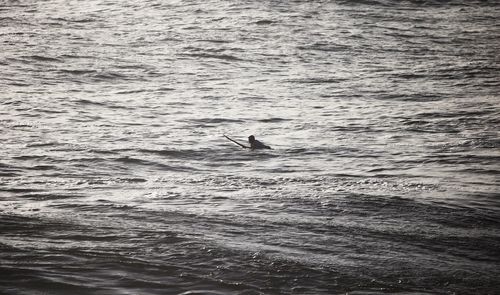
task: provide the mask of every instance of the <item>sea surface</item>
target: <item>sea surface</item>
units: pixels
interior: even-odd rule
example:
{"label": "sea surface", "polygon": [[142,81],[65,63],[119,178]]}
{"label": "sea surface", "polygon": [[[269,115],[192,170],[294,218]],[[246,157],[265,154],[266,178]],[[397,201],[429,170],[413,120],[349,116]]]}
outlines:
{"label": "sea surface", "polygon": [[[176,295],[339,294],[500,294],[500,1],[445,1],[333,0],[329,1],[215,0],[202,1],[116,0],[62,1],[4,0],[0,2],[0,294],[172,294]],[[274,149],[253,151],[241,148],[224,138],[224,134],[244,144],[251,134]]]}

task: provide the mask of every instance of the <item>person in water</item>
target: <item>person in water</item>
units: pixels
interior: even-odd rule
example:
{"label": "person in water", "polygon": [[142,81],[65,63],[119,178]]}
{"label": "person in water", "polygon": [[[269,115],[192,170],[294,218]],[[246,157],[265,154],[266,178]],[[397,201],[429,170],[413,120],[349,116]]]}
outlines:
{"label": "person in water", "polygon": [[272,148],[255,139],[256,138],[252,135],[248,137],[248,140],[250,144],[250,148],[251,150],[258,149],[270,149]]}

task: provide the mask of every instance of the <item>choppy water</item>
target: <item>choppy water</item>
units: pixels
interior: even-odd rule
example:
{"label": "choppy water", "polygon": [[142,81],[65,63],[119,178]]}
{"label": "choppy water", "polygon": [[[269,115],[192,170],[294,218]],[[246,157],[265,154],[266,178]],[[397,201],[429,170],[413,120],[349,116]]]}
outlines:
{"label": "choppy water", "polygon": [[[350,294],[498,294],[500,287],[500,200],[499,195],[500,135],[500,4],[496,1],[152,1],[0,1],[0,293],[5,294]],[[250,133],[274,148],[270,151],[244,151],[223,138],[224,133],[243,141]]]}

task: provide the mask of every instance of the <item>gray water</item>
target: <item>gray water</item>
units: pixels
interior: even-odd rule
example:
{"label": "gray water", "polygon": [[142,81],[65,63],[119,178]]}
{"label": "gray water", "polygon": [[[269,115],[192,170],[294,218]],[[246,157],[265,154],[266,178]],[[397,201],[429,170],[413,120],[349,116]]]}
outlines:
{"label": "gray water", "polygon": [[[500,286],[500,165],[500,4],[496,1],[248,1],[161,1],[149,0],[31,1],[0,1],[0,294],[499,294]],[[243,143],[251,133],[274,149],[263,151],[243,150],[223,137],[224,133]]]}

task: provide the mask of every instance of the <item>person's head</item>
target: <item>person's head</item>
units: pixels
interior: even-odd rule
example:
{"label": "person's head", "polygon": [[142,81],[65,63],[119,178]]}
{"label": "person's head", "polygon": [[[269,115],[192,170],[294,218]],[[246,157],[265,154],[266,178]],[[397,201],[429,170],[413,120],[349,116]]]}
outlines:
{"label": "person's head", "polygon": [[255,137],[252,135],[248,137],[248,141],[251,143],[255,141]]}

